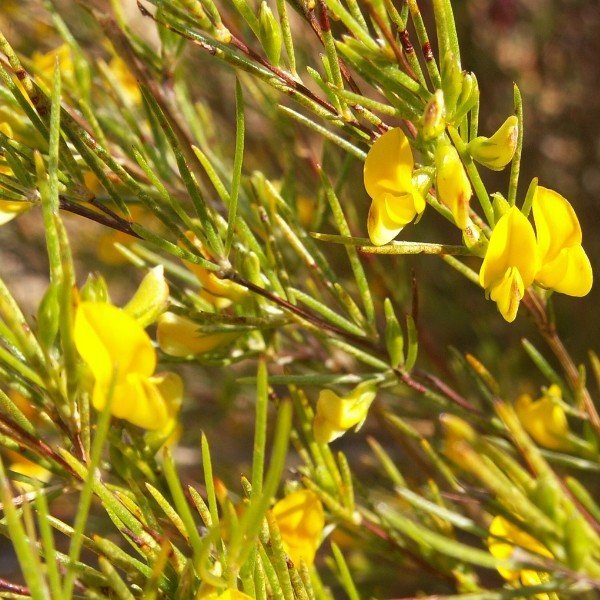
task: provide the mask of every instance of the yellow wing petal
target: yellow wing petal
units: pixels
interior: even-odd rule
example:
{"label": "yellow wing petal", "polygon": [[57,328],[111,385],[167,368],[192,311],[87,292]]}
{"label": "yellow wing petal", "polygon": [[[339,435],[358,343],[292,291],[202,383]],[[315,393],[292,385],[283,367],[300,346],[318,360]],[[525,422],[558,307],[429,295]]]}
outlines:
{"label": "yellow wing petal", "polygon": [[567,248],[563,248],[556,258],[552,261],[544,264],[536,276],[536,282],[545,287],[567,295],[579,297],[587,295],[591,289],[593,282],[593,276],[592,267],[588,257],[581,245],[577,245]]}
{"label": "yellow wing petal", "polygon": [[552,190],[538,186],[535,193],[532,206],[538,244],[542,265],[555,259],[563,248],[582,244],[582,234],[579,222],[575,212],[571,205],[563,196]]}

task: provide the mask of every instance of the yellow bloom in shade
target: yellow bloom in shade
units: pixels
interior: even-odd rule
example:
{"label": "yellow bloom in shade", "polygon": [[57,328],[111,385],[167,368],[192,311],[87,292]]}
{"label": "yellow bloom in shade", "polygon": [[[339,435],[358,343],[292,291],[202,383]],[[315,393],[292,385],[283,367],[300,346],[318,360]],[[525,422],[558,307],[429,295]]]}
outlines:
{"label": "yellow bloom in shade", "polygon": [[372,200],[368,218],[368,230],[371,241],[376,245],[383,245],[394,239],[403,228],[425,209],[425,199],[413,181],[414,160],[408,139],[399,127],[388,131],[375,141],[367,156],[364,167],[364,184],[367,192]]}
{"label": "yellow bloom in shade", "polygon": [[572,296],[584,296],[590,291],[593,281],[592,266],[582,246],[582,233],[578,219],[571,205],[563,196],[552,190],[538,186],[533,199],[533,213],[541,262],[541,267],[536,276],[536,282],[545,287]]}
{"label": "yellow bloom in shade", "polygon": [[508,117],[495,133],[489,138],[482,136],[476,138],[471,141],[468,146],[468,150],[474,160],[493,170],[501,170],[512,160],[517,146],[518,136],[518,118],[513,115]]}
{"label": "yellow bloom in shade", "polygon": [[142,96],[139,87],[138,81],[126,64],[119,56],[116,56],[111,59],[109,66],[110,71],[125,94],[127,98],[129,98],[132,104],[139,105],[142,100]]}
{"label": "yellow bloom in shade", "polygon": [[114,376],[114,385],[111,411],[114,416],[127,420],[135,425],[151,430],[162,430],[171,422],[178,409],[177,398],[168,397],[168,392],[179,394],[171,378],[165,382],[165,376],[153,376],[156,366],[156,354],[150,339],[140,324],[123,310],[106,303],[98,302],[82,302],[77,309],[74,326],[74,340],[78,351],[90,369],[95,379],[92,401],[96,410],[103,410]]}
{"label": "yellow bloom in shade", "polygon": [[181,357],[194,356],[210,352],[223,345],[230,343],[239,336],[239,332],[202,333],[200,324],[171,312],[166,312],[159,317],[157,324],[157,342],[162,351],[171,356]]}
{"label": "yellow bloom in shade", "polygon": [[[490,552],[497,559],[502,560],[511,559],[516,546],[548,558],[554,558],[548,549],[529,534],[519,528],[508,520],[501,516],[496,516],[492,521],[489,528],[489,536],[487,541]],[[548,579],[547,573],[525,569],[518,571],[514,571],[503,568],[498,568],[499,573],[507,580],[514,583],[519,582],[526,586],[539,585]],[[548,600],[549,596],[545,594],[538,594],[533,596],[539,600]]]}
{"label": "yellow bloom in shade", "polygon": [[533,228],[527,219],[516,207],[512,207],[501,217],[493,230],[482,266],[479,274],[480,284],[497,304],[499,310],[503,317],[510,323],[515,319],[519,304],[524,295],[526,289],[532,284],[538,270],[539,260],[536,240]]}
{"label": "yellow bloom in shade", "polygon": [[316,413],[313,425],[313,432],[316,441],[320,443],[328,443],[340,437],[349,429],[354,427],[358,430],[364,422],[371,404],[376,396],[376,386],[371,382],[365,382],[356,387],[348,396],[341,397],[330,390],[322,390],[317,401]]}
{"label": "yellow bloom in shade", "polygon": [[462,231],[467,227],[469,212],[469,202],[472,195],[472,188],[470,182],[458,153],[454,147],[448,144],[439,144],[435,157],[436,167],[436,189],[439,200],[450,209],[456,224]]}
{"label": "yellow bloom in shade", "polygon": [[[231,305],[232,303],[242,301],[248,294],[247,290],[234,282],[224,279],[220,279],[216,274],[197,264],[184,260],[183,262],[188,269],[197,277],[202,286],[200,296],[218,309],[224,309]],[[189,241],[193,244],[203,257],[210,261],[211,257],[195,234],[188,230],[185,234]]]}
{"label": "yellow bloom in shade", "polygon": [[[11,461],[9,466],[10,470],[14,472],[40,482],[40,485],[49,481],[52,475],[51,472],[42,466],[26,458],[15,451],[5,450],[7,458]],[[34,490],[34,486],[22,481],[12,481],[19,492],[24,493]]]}
{"label": "yellow bloom in shade", "polygon": [[41,76],[48,81],[51,81],[53,77],[56,59],[58,59],[60,72],[62,78],[68,80],[73,78],[75,70],[71,49],[67,42],[60,46],[46,53],[36,52],[32,53],[32,60],[36,74]]}
{"label": "yellow bloom in shade", "polygon": [[318,496],[310,490],[303,489],[295,492],[285,497],[274,505],[272,512],[280,531],[285,550],[294,564],[298,566],[303,562],[310,566],[313,562],[320,543],[325,523],[323,506]]}
{"label": "yellow bloom in shade", "polygon": [[561,399],[562,395],[560,387],[556,385],[551,385],[541,398],[535,401],[527,394],[521,395],[515,403],[515,410],[520,421],[527,432],[535,442],[544,447],[555,450],[562,450],[569,449],[571,445],[568,439],[569,429],[567,418],[563,408],[555,401]]}
{"label": "yellow bloom in shade", "polygon": [[[7,223],[23,212],[27,211],[32,206],[30,203],[23,201],[18,201],[0,198],[0,225]],[[0,132],[10,138],[14,137],[12,129],[8,123],[2,122],[4,123],[0,123]],[[12,175],[12,171],[9,167],[2,163],[0,163],[0,173],[6,175]]]}

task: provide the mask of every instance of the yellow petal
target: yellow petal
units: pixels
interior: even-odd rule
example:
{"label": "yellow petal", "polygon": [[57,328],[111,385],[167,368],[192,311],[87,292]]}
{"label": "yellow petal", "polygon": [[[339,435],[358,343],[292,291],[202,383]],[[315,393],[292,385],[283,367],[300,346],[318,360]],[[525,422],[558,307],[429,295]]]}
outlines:
{"label": "yellow petal", "polygon": [[468,148],[469,152],[474,159],[492,170],[502,170],[512,159],[517,146],[518,134],[518,120],[516,116],[512,115],[507,119],[492,136],[488,138],[483,136],[478,137],[474,139],[469,143]]}
{"label": "yellow petal", "polygon": [[136,78],[129,69],[124,61],[118,56],[114,56],[109,65],[109,69],[124,92],[126,97],[134,104],[136,105],[141,103],[142,97],[137,79]]}
{"label": "yellow petal", "polygon": [[456,224],[463,231],[467,226],[469,214],[469,202],[472,195],[472,188],[459,155],[453,145],[440,145],[436,153],[436,187],[438,199],[451,210]]}
{"label": "yellow petal", "polygon": [[401,195],[394,195],[387,192],[372,200],[369,212],[367,225],[369,236],[373,244],[378,246],[386,244],[393,240],[403,228],[415,218],[418,213],[424,209],[424,199],[421,203],[422,196],[414,189],[412,192]]}
{"label": "yellow petal", "polygon": [[320,443],[328,443],[340,437],[349,429],[353,427],[360,427],[366,418],[370,406],[376,395],[376,387],[369,382],[358,386],[347,396],[341,397],[330,390],[322,390],[319,395],[313,427],[315,440]]}
{"label": "yellow petal", "polygon": [[[248,295],[248,291],[243,287],[229,280],[219,278],[212,272],[200,265],[187,261],[183,261],[187,268],[194,273],[202,285],[204,294],[202,296],[218,308],[225,308],[233,302],[237,302],[241,301]],[[205,249],[200,241],[193,232],[187,231],[185,235],[189,241],[193,244],[203,257],[210,260],[212,258]],[[180,246],[184,247],[181,243]]]}
{"label": "yellow petal", "polygon": [[240,335],[236,332],[223,332],[203,334],[198,323],[170,312],[165,312],[157,321],[157,342],[162,351],[171,356],[181,357],[194,356],[213,351],[220,346],[230,343]]}
{"label": "yellow petal", "polygon": [[514,267],[518,269],[524,288],[530,287],[538,270],[539,261],[536,240],[533,228],[527,219],[516,207],[512,207],[500,218],[493,231],[480,272],[480,284],[487,290],[498,284],[506,275],[509,268]]}
{"label": "yellow petal", "polygon": [[385,133],[375,141],[368,153],[364,167],[364,185],[369,196],[373,199],[387,192],[394,194],[402,193],[410,186],[414,162],[411,149],[407,137],[400,128],[394,128]]}
{"label": "yellow petal", "polygon": [[234,589],[229,589],[224,592],[218,596],[217,600],[252,600],[251,597],[238,590]]}
{"label": "yellow petal", "polygon": [[523,297],[525,289],[519,271],[515,267],[511,267],[507,271],[506,275],[491,288],[490,298],[496,302],[499,311],[507,322],[513,322],[516,316],[520,302]]}
{"label": "yellow petal", "polygon": [[167,306],[169,298],[169,288],[166,280],[164,276],[164,267],[160,265],[148,271],[132,298],[123,309],[140,323],[144,327],[154,322]]}
{"label": "yellow petal", "polygon": [[[545,557],[552,558],[553,555],[539,542],[529,534],[518,527],[508,520],[501,516],[496,516],[492,521],[489,528],[490,536],[487,541],[490,552],[494,557],[500,560],[509,559],[512,555],[516,546],[536,554],[539,554]],[[506,579],[510,581],[514,581],[520,578],[524,571],[512,571],[502,568],[498,568],[499,573]]]}
{"label": "yellow petal", "polygon": [[[111,404],[111,413],[115,416],[126,420],[137,426],[150,430],[158,430],[164,428],[169,422],[172,417],[169,408],[156,383],[152,378],[141,376],[136,373],[128,373],[125,378],[114,387],[113,396]],[[93,406],[100,411],[104,409],[110,391],[109,386],[97,380],[94,389],[93,398]]]}
{"label": "yellow petal", "polygon": [[536,281],[542,286],[570,296],[581,297],[588,294],[593,284],[593,273],[590,261],[581,244],[567,248],[563,248],[554,260],[543,264],[536,277]]}
{"label": "yellow petal", "polygon": [[74,340],[78,351],[91,370],[97,382],[105,387],[110,383],[114,368],[118,368],[118,383],[130,373],[134,373],[147,378],[153,374],[156,364],[156,354],[149,337],[135,319],[122,310],[107,303],[95,302],[82,302],[77,309],[74,326]]}
{"label": "yellow petal", "polygon": [[27,202],[23,201],[1,200],[0,198],[0,225],[6,224],[20,214],[30,209],[32,205]]}
{"label": "yellow petal", "polygon": [[552,190],[538,186],[534,195],[532,206],[539,250],[542,264],[554,260],[563,248],[581,244],[582,240],[581,228],[575,212],[571,205],[563,196]]}
{"label": "yellow petal", "polygon": [[63,79],[71,79],[74,75],[74,65],[70,47],[66,42],[57,48],[46,53],[34,52],[32,55],[32,60],[36,73],[48,80],[51,80],[53,76],[55,63],[58,57],[59,67]]}
{"label": "yellow petal", "polygon": [[554,400],[562,398],[559,386],[551,386],[541,399],[534,401],[527,395],[520,396],[515,403],[515,411],[524,428],[534,441],[544,447],[555,450],[567,450],[571,447],[568,439],[569,429],[567,418],[563,408]]}
{"label": "yellow petal", "polygon": [[319,497],[313,492],[309,490],[300,490],[285,497],[274,505],[272,512],[280,531],[284,547],[294,564],[299,565],[303,562],[310,566],[314,561],[315,554],[320,543],[325,522],[323,507]]}

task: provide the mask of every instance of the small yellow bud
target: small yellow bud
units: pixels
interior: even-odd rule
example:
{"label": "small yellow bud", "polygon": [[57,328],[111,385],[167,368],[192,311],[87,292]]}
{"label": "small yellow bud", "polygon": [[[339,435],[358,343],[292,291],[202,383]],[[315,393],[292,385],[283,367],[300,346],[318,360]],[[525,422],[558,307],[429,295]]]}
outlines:
{"label": "small yellow bud", "polygon": [[436,187],[438,198],[451,211],[457,226],[463,231],[467,226],[469,215],[469,202],[472,195],[472,187],[461,160],[454,146],[447,144],[439,144],[435,155],[436,169]]}
{"label": "small yellow bud", "polygon": [[170,312],[166,312],[159,317],[156,331],[157,342],[161,350],[170,356],[181,357],[195,356],[210,352],[233,341],[240,335],[236,332],[202,333],[201,326],[193,321]]}
{"label": "small yellow bud", "polygon": [[516,116],[512,115],[506,119],[506,120],[493,135],[489,138],[482,136],[476,138],[471,141],[468,146],[468,150],[473,159],[492,170],[502,170],[512,159],[516,150],[518,135],[518,120]]}
{"label": "small yellow bud", "polygon": [[375,384],[367,381],[359,385],[347,396],[341,397],[330,390],[322,390],[317,401],[316,413],[313,425],[313,429],[315,440],[320,443],[329,443],[340,437],[348,430],[354,426],[357,431],[365,421],[370,406],[375,398],[377,392]]}
{"label": "small yellow bud", "polygon": [[299,567],[303,561],[308,566],[312,565],[317,550],[320,544],[325,523],[323,506],[318,496],[311,490],[303,489],[292,493],[276,503],[271,510],[280,531],[284,548],[294,564]]}

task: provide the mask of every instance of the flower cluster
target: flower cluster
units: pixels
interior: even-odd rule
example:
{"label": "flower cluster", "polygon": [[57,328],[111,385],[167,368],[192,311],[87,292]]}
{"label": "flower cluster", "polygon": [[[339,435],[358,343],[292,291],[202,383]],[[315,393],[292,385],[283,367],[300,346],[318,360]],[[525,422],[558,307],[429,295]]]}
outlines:
{"label": "flower cluster", "polygon": [[[544,288],[573,296],[584,296],[590,291],[593,279],[591,264],[583,248],[581,227],[571,204],[555,191],[539,186],[534,193],[532,204],[535,232],[525,213],[503,201],[498,204],[501,214],[487,241],[483,232],[478,233],[487,247],[479,275],[480,283],[506,320],[512,322],[527,288],[535,283]],[[432,200],[448,209],[456,226],[461,230],[480,229],[474,226],[470,218],[471,182],[457,149],[441,136],[436,143],[433,170],[424,167],[416,170],[409,139],[399,127],[388,131],[375,141],[366,158],[364,169],[364,186],[372,201],[368,218],[368,230],[371,241],[377,246],[389,243],[408,224],[424,211],[428,194],[432,194]],[[511,161],[515,151],[518,128],[516,117],[511,116],[491,138],[477,137],[464,147],[470,158],[493,170],[502,169]],[[435,182],[435,192],[429,189]]]}
{"label": "flower cluster", "polygon": [[572,206],[563,196],[547,188],[538,187],[533,198],[533,213],[536,231],[526,217],[515,207],[509,208],[496,225],[490,238],[488,248],[480,272],[480,284],[497,304],[499,311],[507,321],[512,322],[515,318],[519,304],[529,286],[535,282],[545,288],[573,296],[584,296],[591,290],[593,279],[591,264],[581,244],[582,236],[580,225]]}

